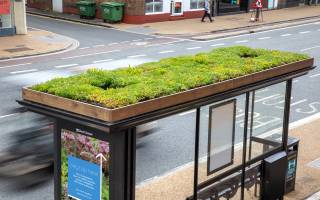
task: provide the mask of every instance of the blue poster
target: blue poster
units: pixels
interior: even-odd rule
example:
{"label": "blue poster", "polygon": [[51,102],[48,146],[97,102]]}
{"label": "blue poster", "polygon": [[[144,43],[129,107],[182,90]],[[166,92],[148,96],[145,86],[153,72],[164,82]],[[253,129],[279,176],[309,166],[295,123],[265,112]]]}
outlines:
{"label": "blue poster", "polygon": [[100,166],[96,164],[68,155],[68,196],[74,199],[85,200],[100,200]]}

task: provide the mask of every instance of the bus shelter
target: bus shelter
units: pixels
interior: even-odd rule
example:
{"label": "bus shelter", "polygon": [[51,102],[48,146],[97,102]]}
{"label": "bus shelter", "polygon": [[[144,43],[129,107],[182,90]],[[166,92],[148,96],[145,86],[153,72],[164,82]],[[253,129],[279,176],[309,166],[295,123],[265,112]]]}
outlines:
{"label": "bus shelter", "polygon": [[[52,97],[55,103],[60,103],[61,107],[43,103],[46,98],[40,94],[23,92],[23,100],[17,102],[33,111],[51,117],[55,122],[54,140],[55,154],[55,199],[108,199],[112,200],[169,199],[197,199],[202,200],[235,199],[239,200],[256,199],[274,200],[283,198],[284,194],[294,189],[296,165],[299,140],[288,136],[291,94],[293,79],[306,74],[314,68],[312,59],[291,64],[290,70],[277,74],[270,72],[235,80],[230,84],[226,82],[218,87],[218,92],[211,95],[200,95],[206,91],[193,90],[192,100],[168,106],[167,101],[159,101],[157,105],[163,104],[162,108],[144,113],[139,113],[156,105],[152,102],[143,106],[143,110],[136,109],[131,117],[125,118],[121,114],[109,121],[102,119],[111,115],[100,116],[101,112],[86,116],[89,111],[76,104],[61,104],[59,99]],[[174,100],[178,102],[182,98],[180,93]],[[126,109],[124,113],[131,113]],[[72,112],[77,110],[82,113]]]}

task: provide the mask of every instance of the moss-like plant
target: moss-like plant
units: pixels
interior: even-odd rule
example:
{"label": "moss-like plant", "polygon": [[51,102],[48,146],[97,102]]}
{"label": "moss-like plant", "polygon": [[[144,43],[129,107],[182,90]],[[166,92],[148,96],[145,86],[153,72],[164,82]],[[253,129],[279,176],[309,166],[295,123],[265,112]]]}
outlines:
{"label": "moss-like plant", "polygon": [[66,78],[56,78],[47,82],[33,86],[31,89],[51,94],[98,105],[109,108],[116,108],[155,98],[222,81],[257,72],[275,67],[281,65],[303,60],[309,58],[308,56],[301,54],[285,52],[274,50],[256,49],[240,46],[235,47],[219,48],[207,53],[201,53],[194,55],[176,57],[163,59],[157,62],[153,62],[147,63],[134,67],[123,68],[109,71],[107,70],[91,69],[82,74],[77,75]]}

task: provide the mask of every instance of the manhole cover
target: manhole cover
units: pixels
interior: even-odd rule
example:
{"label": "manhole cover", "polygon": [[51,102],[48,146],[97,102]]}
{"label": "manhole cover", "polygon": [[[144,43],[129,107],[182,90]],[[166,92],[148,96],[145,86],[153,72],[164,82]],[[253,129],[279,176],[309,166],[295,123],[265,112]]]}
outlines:
{"label": "manhole cover", "polygon": [[320,169],[320,158],[317,159],[307,164],[307,166],[315,168]]}
{"label": "manhole cover", "polygon": [[18,48],[7,49],[3,50],[11,53],[26,51],[34,50],[33,49],[25,47],[20,47]]}

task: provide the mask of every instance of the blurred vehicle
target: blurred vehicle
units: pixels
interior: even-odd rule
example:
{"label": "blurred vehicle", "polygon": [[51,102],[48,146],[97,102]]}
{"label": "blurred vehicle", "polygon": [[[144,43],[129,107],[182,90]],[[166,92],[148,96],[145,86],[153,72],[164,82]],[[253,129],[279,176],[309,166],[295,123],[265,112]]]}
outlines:
{"label": "blurred vehicle", "polygon": [[[5,123],[15,123],[16,128],[9,132],[12,142],[10,146],[0,153],[0,177],[12,179],[22,187],[27,187],[41,183],[48,180],[52,177],[53,169],[53,123],[48,118],[41,116],[42,117],[37,116],[27,121],[29,128],[19,128],[20,124],[23,127],[23,124],[16,119],[21,119],[21,117],[16,117]],[[15,115],[23,115],[26,111],[24,110]]]}
{"label": "blurred vehicle", "polygon": [[150,122],[145,124],[140,125],[136,127],[137,139],[142,138],[155,132],[159,129],[158,124],[158,122],[156,121],[152,121],[154,122]]}
{"label": "blurred vehicle", "polygon": [[[54,123],[47,117],[29,112],[22,108],[21,108],[10,111],[17,114],[6,121],[1,124],[6,127],[11,124],[7,135],[10,135],[11,140],[13,141],[4,151],[0,152],[0,178],[4,178],[15,179],[16,183],[23,187],[27,187],[41,183],[48,180],[52,177],[54,165],[53,129]],[[153,121],[136,127],[137,139],[140,139],[157,131],[158,127],[157,121]]]}

